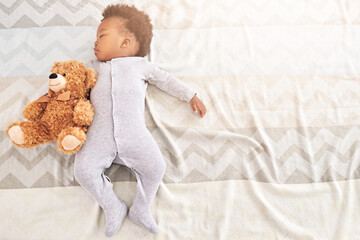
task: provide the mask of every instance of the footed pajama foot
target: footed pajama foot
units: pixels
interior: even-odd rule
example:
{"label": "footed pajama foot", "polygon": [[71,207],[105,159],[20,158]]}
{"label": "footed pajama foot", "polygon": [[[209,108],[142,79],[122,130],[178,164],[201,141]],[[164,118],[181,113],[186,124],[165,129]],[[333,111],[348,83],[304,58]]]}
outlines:
{"label": "footed pajama foot", "polygon": [[116,206],[112,206],[112,209],[108,210],[104,210],[106,219],[106,228],[105,233],[107,237],[110,237],[114,235],[120,228],[123,222],[128,210],[126,204],[122,201],[119,200]]}
{"label": "footed pajama foot", "polygon": [[159,231],[159,229],[157,225],[150,212],[148,211],[142,212],[135,210],[132,207],[129,212],[129,216],[130,220],[139,225],[142,226],[150,232],[153,233],[158,233]]}

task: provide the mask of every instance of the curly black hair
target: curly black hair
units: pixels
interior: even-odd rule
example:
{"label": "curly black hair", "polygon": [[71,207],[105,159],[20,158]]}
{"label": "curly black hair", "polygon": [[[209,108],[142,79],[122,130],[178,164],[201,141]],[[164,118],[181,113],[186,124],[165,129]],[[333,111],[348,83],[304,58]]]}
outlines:
{"label": "curly black hair", "polygon": [[149,16],[142,11],[138,10],[136,7],[123,4],[118,4],[114,5],[110,5],[105,8],[102,14],[103,18],[101,21],[111,17],[119,17],[125,20],[125,27],[130,33],[134,34],[136,39],[139,43],[139,52],[135,55],[143,57],[148,54],[150,50],[150,46],[153,35],[152,30],[153,28]]}

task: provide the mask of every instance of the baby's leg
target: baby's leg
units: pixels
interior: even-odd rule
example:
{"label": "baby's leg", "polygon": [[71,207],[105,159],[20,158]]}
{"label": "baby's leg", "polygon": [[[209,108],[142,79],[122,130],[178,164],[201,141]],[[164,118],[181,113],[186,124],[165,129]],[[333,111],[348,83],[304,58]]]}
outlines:
{"label": "baby's leg", "polygon": [[110,237],[118,231],[127,213],[127,208],[126,204],[117,197],[113,190],[113,186],[108,177],[104,173],[105,169],[111,165],[112,160],[110,159],[105,161],[102,159],[95,156],[87,156],[83,154],[84,150],[81,153],[76,155],[75,159],[74,168],[74,174],[76,179],[82,187],[84,187],[98,202],[104,211],[106,219],[106,235]]}
{"label": "baby's leg", "polygon": [[165,171],[165,163],[162,156],[158,154],[152,156],[148,156],[140,162],[147,163],[145,164],[137,164],[137,167],[133,166],[132,170],[134,171],[137,179],[136,191],[132,206],[129,211],[129,218],[134,222],[144,227],[149,231],[156,234],[159,230],[157,225],[150,212],[151,203],[154,198],[159,187],[160,183]]}

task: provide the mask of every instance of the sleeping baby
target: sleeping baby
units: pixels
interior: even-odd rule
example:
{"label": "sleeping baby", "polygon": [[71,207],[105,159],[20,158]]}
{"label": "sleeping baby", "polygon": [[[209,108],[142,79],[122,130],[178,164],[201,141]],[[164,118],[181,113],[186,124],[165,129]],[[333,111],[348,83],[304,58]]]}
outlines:
{"label": "sleeping baby", "polygon": [[[97,85],[92,89],[90,99],[95,109],[95,114],[92,124],[88,129],[87,140],[79,152],[75,155],[74,174],[76,179],[98,202],[105,214],[106,222],[106,235],[111,236],[118,231],[128,212],[130,220],[153,233],[158,233],[158,227],[150,212],[150,207],[157,191],[165,171],[165,163],[161,152],[152,136],[146,127],[144,114],[146,89],[149,83],[178,98],[189,103],[193,111],[203,117],[206,112],[205,106],[197,96],[195,92],[187,87],[178,79],[150,63],[144,57],[149,53],[152,36],[152,26],[148,16],[134,7],[121,4],[108,6],[103,13],[103,19],[97,30],[97,37],[94,50],[97,60],[91,63],[98,75]],[[114,192],[110,180],[103,172],[113,163],[122,164],[131,169],[136,176],[137,182],[135,197],[129,211],[124,201],[120,200]]]}

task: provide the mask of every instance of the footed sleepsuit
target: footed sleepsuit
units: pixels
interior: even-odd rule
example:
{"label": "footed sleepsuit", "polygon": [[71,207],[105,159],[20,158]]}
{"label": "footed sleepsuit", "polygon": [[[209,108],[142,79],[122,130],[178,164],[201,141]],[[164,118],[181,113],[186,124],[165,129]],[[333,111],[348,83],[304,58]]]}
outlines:
{"label": "footed sleepsuit", "polygon": [[137,179],[136,191],[132,206],[129,211],[129,219],[154,233],[158,232],[158,228],[150,212],[150,207],[165,171],[165,163],[161,152],[152,136],[146,127],[144,114],[146,89],[149,83],[154,85],[181,100],[189,102],[196,93],[185,86],[181,81],[155,66],[142,57],[120,57],[104,62],[92,61],[92,66],[98,75],[96,86],[92,89],[90,99],[95,111],[94,119],[87,133],[87,140],[79,152],[75,155],[74,174],[77,181],[94,197],[105,212],[106,222],[106,235],[110,236],[117,232],[127,212],[127,208],[124,202],[117,197],[112,188],[112,182],[103,172],[114,163],[125,165],[133,171]]}

